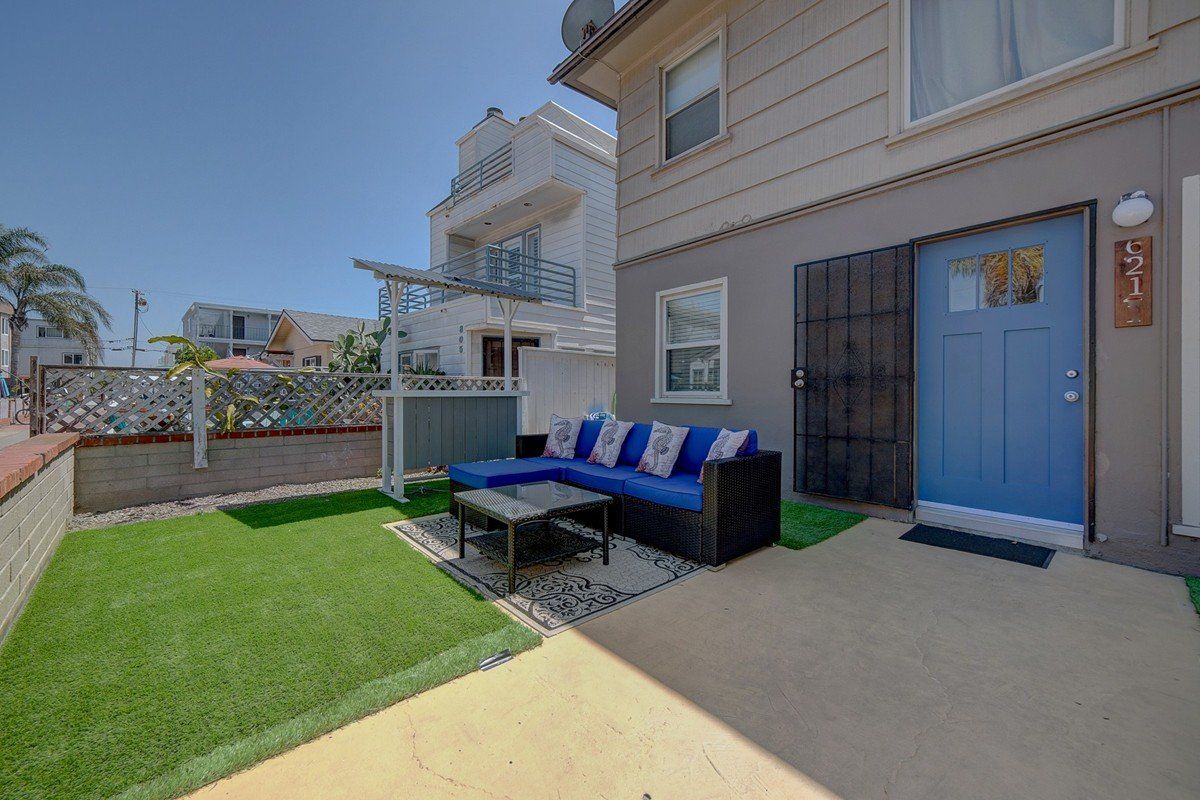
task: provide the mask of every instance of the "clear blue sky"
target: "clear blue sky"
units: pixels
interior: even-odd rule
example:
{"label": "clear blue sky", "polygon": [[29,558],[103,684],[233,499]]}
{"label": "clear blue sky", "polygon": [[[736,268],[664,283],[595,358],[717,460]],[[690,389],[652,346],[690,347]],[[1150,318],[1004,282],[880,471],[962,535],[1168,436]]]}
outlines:
{"label": "clear blue sky", "polygon": [[[151,308],[142,318],[142,337],[178,331],[181,313],[195,299],[371,316],[376,282],[350,266],[349,256],[365,256],[415,266],[428,264],[428,209],[444,197],[457,164],[453,142],[495,104],[513,119],[552,99],[607,130],[614,130],[613,112],[578,94],[546,83],[546,75],[566,54],[558,29],[567,0],[444,0],[440,2],[266,2],[262,0],[174,2],[6,2],[0,64],[7,97],[0,134],[5,163],[0,181],[0,223],[34,228],[50,240],[52,260],[78,267],[116,320],[108,339],[131,335],[131,287],[146,290]],[[106,364],[128,364],[129,352],[105,353]],[[155,353],[140,355],[142,363],[157,363]]]}

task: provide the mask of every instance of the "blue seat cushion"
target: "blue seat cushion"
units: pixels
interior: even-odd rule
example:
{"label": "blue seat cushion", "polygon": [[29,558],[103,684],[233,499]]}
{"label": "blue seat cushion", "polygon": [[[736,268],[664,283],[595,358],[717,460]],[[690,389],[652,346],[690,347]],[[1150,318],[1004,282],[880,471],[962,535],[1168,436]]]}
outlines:
{"label": "blue seat cushion", "polygon": [[449,476],[451,480],[475,488],[491,488],[539,481],[558,480],[560,476],[560,469],[525,459],[507,459],[501,460],[465,463],[449,466]]}
{"label": "blue seat cushion", "polygon": [[[564,459],[540,456],[517,459],[518,460],[532,465],[556,470],[556,472],[561,478],[561,471],[572,464],[575,463],[576,459]],[[550,480],[557,480],[560,478],[557,477]]]}
{"label": "blue seat cushion", "polygon": [[585,459],[576,459],[565,467],[565,479],[569,481],[597,491],[615,495],[620,495],[627,480],[640,475],[633,466],[619,464],[611,468],[598,464],[588,464]]}
{"label": "blue seat cushion", "polygon": [[624,495],[664,505],[698,512],[702,510],[703,496],[703,485],[697,482],[698,473],[675,472],[668,479],[639,473],[641,476],[626,481],[624,485]]}

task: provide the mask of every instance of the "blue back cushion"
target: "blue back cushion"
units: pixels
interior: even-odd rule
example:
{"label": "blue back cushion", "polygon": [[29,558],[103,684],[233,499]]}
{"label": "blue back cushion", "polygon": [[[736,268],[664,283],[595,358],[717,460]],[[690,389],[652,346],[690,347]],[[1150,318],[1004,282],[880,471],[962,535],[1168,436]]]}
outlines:
{"label": "blue back cushion", "polygon": [[617,463],[632,466],[636,466],[645,450],[653,425],[645,423],[635,423],[627,435]]}
{"label": "blue back cushion", "polygon": [[[689,432],[685,440],[678,459],[671,473],[683,472],[699,474],[703,463],[713,443],[720,432],[720,428],[689,426]],[[652,425],[645,423],[636,423],[631,430],[624,442],[618,463],[633,466],[637,465],[648,443]],[[757,433],[751,428],[743,454],[748,455],[757,452]],[[579,441],[583,440],[582,430]],[[577,447],[577,454],[581,452]]]}
{"label": "blue back cushion", "polygon": [[685,438],[678,458],[673,469],[672,474],[683,472],[698,474],[710,448],[720,432],[720,428],[689,426],[689,433]]}
{"label": "blue back cushion", "polygon": [[591,453],[599,436],[603,424],[603,420],[589,420],[585,419],[582,424],[575,448],[575,456],[578,458],[587,458]]}

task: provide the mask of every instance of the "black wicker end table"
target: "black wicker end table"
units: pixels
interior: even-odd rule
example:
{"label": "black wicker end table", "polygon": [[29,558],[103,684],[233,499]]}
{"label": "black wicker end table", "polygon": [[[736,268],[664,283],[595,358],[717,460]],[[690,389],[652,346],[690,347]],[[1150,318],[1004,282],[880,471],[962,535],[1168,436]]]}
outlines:
{"label": "black wicker end table", "polygon": [[[514,593],[516,570],[520,567],[577,554],[601,546],[604,566],[609,564],[609,540],[608,507],[613,501],[611,497],[576,487],[551,481],[492,488],[454,492],[453,498],[458,504],[459,558],[465,557],[465,546],[468,541],[484,555],[508,566],[508,594]],[[556,518],[597,508],[604,510],[601,542],[556,523]],[[505,529],[465,536],[465,509],[471,509],[503,524]]]}

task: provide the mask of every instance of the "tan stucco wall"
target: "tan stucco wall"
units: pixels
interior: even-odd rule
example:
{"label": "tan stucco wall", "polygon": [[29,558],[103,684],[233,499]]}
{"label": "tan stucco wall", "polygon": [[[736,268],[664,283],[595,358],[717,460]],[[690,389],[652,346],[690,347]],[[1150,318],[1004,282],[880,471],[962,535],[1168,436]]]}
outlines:
{"label": "tan stucco wall", "polygon": [[[1200,101],[1194,99],[1169,109],[1170,127],[1164,129],[1164,111],[1157,110],[978,162],[950,172],[618,270],[618,404],[623,418],[681,423],[756,426],[763,446],[784,451],[784,491],[791,493],[793,440],[792,391],[785,377],[792,364],[794,334],[794,264],[904,243],[915,238],[1093,200],[1098,203],[1096,238],[1096,370],[1093,376],[1096,408],[1095,529],[1109,541],[1090,545],[1091,552],[1116,560],[1200,574],[1200,541],[1173,537],[1168,548],[1157,544],[1166,521],[1162,516],[1163,392],[1172,400],[1169,421],[1172,465],[1178,465],[1178,351],[1179,209],[1181,176],[1200,173]],[[732,406],[653,405],[655,292],[724,276],[729,276],[729,364]],[[1156,268],[1155,325],[1143,328],[1113,328],[1113,241],[1141,235],[1154,236]],[[1141,227],[1121,229],[1111,223],[1110,213],[1122,192],[1145,188],[1157,204],[1155,216]],[[1171,520],[1178,520],[1179,490],[1176,477],[1170,488]],[[1165,358],[1171,367],[1168,387],[1160,379]],[[1164,163],[1163,138],[1169,139],[1169,156]],[[1164,325],[1173,343],[1164,350]],[[1169,173],[1169,192],[1164,191],[1163,172]]]}

